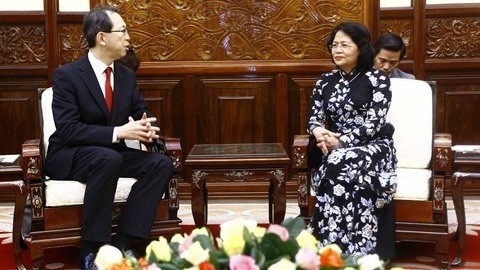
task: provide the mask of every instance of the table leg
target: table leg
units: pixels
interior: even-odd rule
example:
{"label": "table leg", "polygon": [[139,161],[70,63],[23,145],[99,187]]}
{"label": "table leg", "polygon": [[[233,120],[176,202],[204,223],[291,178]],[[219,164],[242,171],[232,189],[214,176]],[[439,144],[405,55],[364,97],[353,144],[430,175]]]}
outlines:
{"label": "table leg", "polygon": [[[273,218],[273,223],[280,224],[283,222],[285,216],[286,208],[286,196],[285,171],[281,170],[278,170],[273,180],[271,181],[269,191],[269,222],[272,223],[272,216]],[[271,208],[273,203],[273,209]]]}
{"label": "table leg", "polygon": [[464,246],[464,242],[466,230],[465,212],[464,207],[463,192],[463,186],[465,181],[465,177],[467,174],[455,172],[452,176],[452,180],[453,184],[452,189],[452,198],[457,219],[457,228],[455,236],[456,239],[458,236],[458,242],[459,246],[457,254],[450,264],[453,266],[457,266],[461,264],[462,260]]}
{"label": "table leg", "polygon": [[199,177],[196,182],[192,182],[191,187],[191,203],[192,213],[196,227],[204,227],[207,223],[207,213],[208,215],[207,208],[208,202],[205,179],[203,177]]}

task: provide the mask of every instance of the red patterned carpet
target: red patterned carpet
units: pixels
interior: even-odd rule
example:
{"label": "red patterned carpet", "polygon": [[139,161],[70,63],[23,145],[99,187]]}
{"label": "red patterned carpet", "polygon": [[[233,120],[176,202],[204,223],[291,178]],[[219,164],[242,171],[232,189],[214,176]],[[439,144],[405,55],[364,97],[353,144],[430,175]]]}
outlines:
{"label": "red patterned carpet", "polygon": [[[401,243],[397,243],[397,257],[388,267],[401,267],[405,269],[438,269],[435,262],[434,255],[434,245],[426,243],[414,243],[405,242]],[[463,260],[463,265],[451,269],[480,269],[480,201],[477,200],[466,204],[467,210],[467,232]],[[17,269],[13,259],[11,239],[11,221],[7,221],[11,216],[5,208],[0,205],[0,270]],[[78,269],[77,256],[78,249],[74,248],[63,248],[59,249],[52,249],[46,252],[46,269]],[[217,205],[218,209],[209,206],[209,212],[212,211],[211,222],[218,223],[213,221],[215,211],[221,212],[222,211],[230,213],[230,218],[239,213],[238,210],[227,209],[229,206],[221,205]],[[194,227],[191,222],[189,211],[184,209],[179,214],[186,225],[182,226],[185,232],[189,233]],[[452,240],[450,243],[450,258],[454,257],[458,248],[458,243]],[[449,216],[451,231],[456,227],[456,220],[453,212],[449,210]],[[30,269],[29,253],[28,249],[23,252],[24,263]],[[242,210],[241,215],[257,214],[264,210],[250,211],[248,213]],[[217,224],[209,226],[214,234],[218,232],[219,228]],[[287,210],[287,216],[295,214]],[[258,222],[263,224],[263,220]],[[295,209],[295,205],[291,208]]]}

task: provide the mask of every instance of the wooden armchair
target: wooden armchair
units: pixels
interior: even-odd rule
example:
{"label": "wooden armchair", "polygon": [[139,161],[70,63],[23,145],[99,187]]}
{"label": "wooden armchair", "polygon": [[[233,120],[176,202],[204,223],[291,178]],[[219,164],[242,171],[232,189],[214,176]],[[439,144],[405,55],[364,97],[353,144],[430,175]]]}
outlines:
{"label": "wooden armchair", "polygon": [[[452,165],[451,134],[435,134],[435,82],[426,82],[418,80],[396,79],[391,79],[391,87],[393,94],[392,103],[387,118],[395,127],[394,141],[397,152],[398,164],[398,185],[395,197],[395,209],[396,241],[433,242],[436,246],[435,256],[441,269],[449,267],[448,257],[449,247],[447,212],[444,196],[445,179],[450,176]],[[292,159],[293,177],[298,183],[298,204],[300,208],[300,216],[309,219],[313,212],[314,198],[310,185],[310,174],[317,166],[315,158],[316,150],[308,135],[295,135],[292,150]]]}
{"label": "wooden armchair", "polygon": [[[43,164],[48,139],[55,129],[51,107],[52,97],[52,88],[38,90],[40,117],[40,123],[42,139],[27,140],[22,146],[22,158],[24,174],[24,179],[30,192],[32,204],[31,253],[32,264],[34,268],[43,268],[44,250],[48,248],[68,246],[78,246],[80,242],[80,221],[85,185],[76,181],[55,180],[47,179],[43,172]],[[168,154],[172,158],[176,169],[165,198],[161,200],[151,232],[151,238],[157,238],[161,235],[168,237],[181,232],[180,221],[177,215],[179,205],[178,190],[178,181],[180,180],[183,163],[182,152],[179,139],[175,138],[163,138]],[[113,233],[116,226],[116,220],[135,180],[130,178],[120,178],[115,196],[113,219]]]}

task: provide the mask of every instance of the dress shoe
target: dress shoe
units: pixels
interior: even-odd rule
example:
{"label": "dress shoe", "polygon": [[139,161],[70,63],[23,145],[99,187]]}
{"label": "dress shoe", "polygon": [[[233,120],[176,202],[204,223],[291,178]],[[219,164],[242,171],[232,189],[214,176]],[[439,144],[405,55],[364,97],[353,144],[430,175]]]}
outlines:
{"label": "dress shoe", "polygon": [[98,268],[94,262],[95,260],[95,256],[93,253],[89,253],[84,257],[80,259],[80,269],[85,270],[98,270]]}

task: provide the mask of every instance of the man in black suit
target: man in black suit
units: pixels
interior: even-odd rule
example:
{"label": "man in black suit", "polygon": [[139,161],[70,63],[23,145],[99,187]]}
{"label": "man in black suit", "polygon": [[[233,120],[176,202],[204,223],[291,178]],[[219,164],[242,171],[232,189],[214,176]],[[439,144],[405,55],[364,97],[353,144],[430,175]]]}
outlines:
{"label": "man in black suit", "polygon": [[[159,154],[128,148],[125,144],[124,139],[138,140],[144,144],[153,144],[158,137],[159,128],[155,124],[156,118],[150,116],[145,102],[137,86],[135,75],[131,69],[113,62],[126,54],[130,37],[124,21],[114,6],[97,6],[84,16],[84,35],[90,48],[88,55],[77,61],[64,65],[55,71],[53,79],[53,99],[52,106],[56,128],[55,133],[50,137],[46,161],[46,174],[53,179],[73,179],[83,181],[86,185],[83,208],[80,258],[82,269],[89,269],[93,266],[94,255],[102,244],[111,243],[123,251],[130,251],[132,240],[137,238],[144,239],[149,236],[159,202],[167,188],[173,171],[173,164],[169,157]],[[118,177],[135,177],[137,181],[132,188],[122,212],[115,237],[111,239],[112,206]],[[107,105],[106,98],[113,101]]]}

